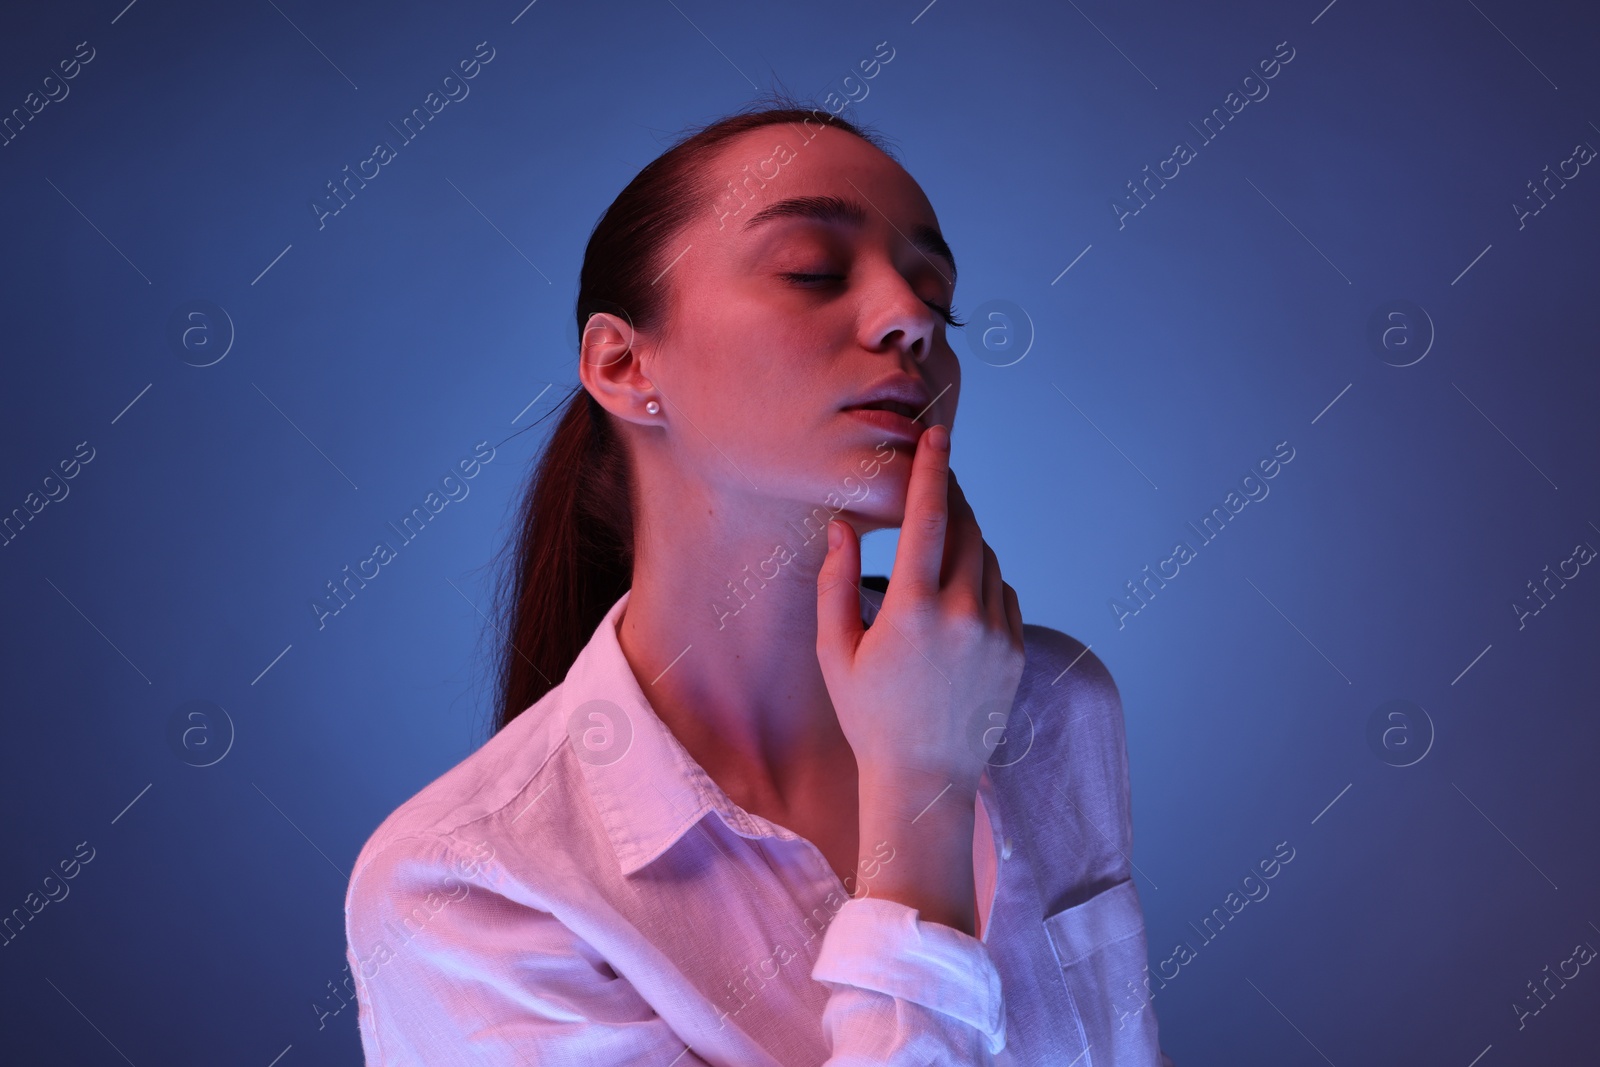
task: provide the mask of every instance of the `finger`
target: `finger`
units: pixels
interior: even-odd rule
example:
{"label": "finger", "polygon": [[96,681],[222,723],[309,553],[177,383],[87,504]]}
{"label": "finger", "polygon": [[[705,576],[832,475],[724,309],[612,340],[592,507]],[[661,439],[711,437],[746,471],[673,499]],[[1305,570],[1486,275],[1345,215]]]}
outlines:
{"label": "finger", "polygon": [[986,616],[994,627],[1009,629],[1004,596],[1004,584],[997,556],[992,547],[985,541],[983,545],[983,603]]}
{"label": "finger", "polygon": [[1025,637],[1023,627],[1023,620],[1017,595],[1009,583],[1004,583],[1004,594],[1006,610],[1010,631],[1018,647],[1023,647],[1025,643]]}
{"label": "finger", "polygon": [[984,579],[984,541],[974,513],[952,469],[949,475],[949,513],[944,566],[941,577],[941,590],[957,589],[965,592],[976,605],[982,606],[985,598]]}
{"label": "finger", "polygon": [[[897,546],[891,581],[885,600],[897,600],[907,596],[929,600],[938,593],[948,518],[948,474],[949,466],[948,427],[937,424],[921,434],[915,450],[906,495],[905,513]],[[944,448],[934,447],[935,435],[943,435]]]}
{"label": "finger", "polygon": [[[818,610],[817,651],[820,661],[836,663],[847,662],[859,643],[864,629],[861,611],[859,586],[860,574],[859,540],[852,526],[840,518],[829,521],[829,547],[818,575]],[[836,548],[832,544],[836,530],[840,542]]]}

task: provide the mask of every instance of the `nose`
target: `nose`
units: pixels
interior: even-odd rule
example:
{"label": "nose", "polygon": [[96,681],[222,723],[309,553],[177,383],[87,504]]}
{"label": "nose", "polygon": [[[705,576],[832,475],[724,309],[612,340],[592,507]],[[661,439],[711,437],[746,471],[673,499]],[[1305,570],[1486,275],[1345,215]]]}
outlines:
{"label": "nose", "polygon": [[893,346],[910,355],[915,363],[923,364],[931,350],[937,321],[934,311],[920,299],[905,278],[896,271],[890,271],[881,291],[872,302],[882,309],[869,317],[867,345],[874,350]]}

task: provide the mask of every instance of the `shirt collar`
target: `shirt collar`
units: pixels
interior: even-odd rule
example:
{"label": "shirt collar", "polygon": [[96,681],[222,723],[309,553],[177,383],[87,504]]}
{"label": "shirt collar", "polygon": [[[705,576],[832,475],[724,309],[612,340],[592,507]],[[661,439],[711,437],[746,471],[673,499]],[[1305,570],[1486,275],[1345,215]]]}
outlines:
{"label": "shirt collar", "polygon": [[563,680],[558,714],[562,715],[592,800],[610,840],[623,875],[628,877],[664,853],[709,811],[716,811],[730,828],[746,837],[769,836],[792,840],[799,835],[743,810],[735,804],[692,758],[651,707],[619,646],[618,625],[632,593],[630,588],[611,607]]}
{"label": "shirt collar", "polygon": [[[709,811],[715,811],[729,828],[742,836],[797,840],[799,835],[742,809],[708,776],[653,710],[620,648],[618,626],[631,595],[630,588],[610,608],[562,681],[556,713],[562,717],[592,801],[626,878],[665,853]],[[881,605],[883,594],[863,587],[863,621],[870,623]],[[987,796],[990,786],[986,772],[980,786]]]}

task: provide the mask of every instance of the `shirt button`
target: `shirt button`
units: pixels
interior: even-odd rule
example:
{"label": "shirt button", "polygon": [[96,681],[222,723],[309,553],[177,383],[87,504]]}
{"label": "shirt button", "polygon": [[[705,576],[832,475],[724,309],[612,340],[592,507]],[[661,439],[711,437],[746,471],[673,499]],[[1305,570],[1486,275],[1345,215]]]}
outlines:
{"label": "shirt button", "polygon": [[1013,850],[1012,842],[1009,836],[1003,837],[1002,852],[1002,859],[1005,860],[1009,859]]}

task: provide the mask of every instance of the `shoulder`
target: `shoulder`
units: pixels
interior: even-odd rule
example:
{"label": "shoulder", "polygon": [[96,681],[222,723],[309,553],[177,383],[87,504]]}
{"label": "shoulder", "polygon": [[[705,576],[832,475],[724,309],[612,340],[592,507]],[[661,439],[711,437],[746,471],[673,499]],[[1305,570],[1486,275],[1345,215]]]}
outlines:
{"label": "shoulder", "polygon": [[346,896],[347,912],[363,912],[371,906],[410,895],[422,896],[463,880],[480,880],[488,876],[495,853],[493,842],[486,839],[469,840],[441,831],[421,831],[383,839],[381,843],[370,842],[363,850],[354,868]]}
{"label": "shoulder", "polygon": [[1068,722],[1085,719],[1121,733],[1123,729],[1123,710],[1119,691],[1108,668],[1091,648],[1072,636],[1043,625],[1024,623],[1025,665],[1017,696],[1017,703],[1026,702],[1029,709],[1063,718]]}
{"label": "shoulder", "polygon": [[472,872],[494,853],[509,824],[509,816],[527,803],[518,799],[537,793],[563,772],[564,763],[554,758],[566,738],[565,729],[538,703],[393,809],[365,840],[353,867],[347,902],[357,900],[358,886],[384,893],[384,884],[418,875],[429,877],[463,871]]}
{"label": "shoulder", "polygon": [[461,899],[476,889],[496,891],[505,889],[499,842],[495,834],[433,827],[374,835],[361,850],[346,888],[344,905],[347,941],[352,945],[365,945],[382,938],[386,923],[412,912],[420,904],[434,911],[444,902]]}
{"label": "shoulder", "polygon": [[1030,731],[1039,764],[1052,766],[1049,776],[1081,803],[1126,807],[1129,787],[1124,712],[1119,692],[1108,668],[1090,648],[1074,637],[1045,626],[1024,623],[1025,666],[1013,705],[1010,734],[1020,729]]}
{"label": "shoulder", "polygon": [[[434,932],[425,943],[438,951],[462,939],[461,924],[475,915],[488,915],[505,892],[494,848],[487,842],[462,842],[443,832],[420,832],[385,839],[381,845],[364,847],[346,890],[343,914],[347,961],[371,997],[371,979],[425,926]],[[471,911],[449,907],[471,896],[479,902]],[[363,1006],[363,1022],[371,1008]],[[416,950],[409,955],[421,961]]]}

